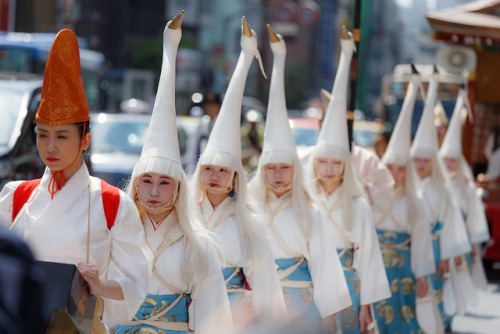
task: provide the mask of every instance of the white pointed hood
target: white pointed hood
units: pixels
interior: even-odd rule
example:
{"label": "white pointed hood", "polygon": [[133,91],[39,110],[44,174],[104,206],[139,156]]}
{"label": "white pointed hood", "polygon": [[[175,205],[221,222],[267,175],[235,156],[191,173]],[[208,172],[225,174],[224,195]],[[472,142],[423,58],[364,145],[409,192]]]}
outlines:
{"label": "white pointed hood", "polygon": [[260,158],[260,165],[263,166],[270,163],[283,163],[292,164],[294,155],[296,152],[295,142],[290,128],[287,111],[285,95],[284,81],[286,50],[286,45],[281,35],[276,34],[268,24],[269,33],[271,37],[271,41],[270,46],[274,56],[269,96],[266,124],[265,126],[264,137],[263,151]]}
{"label": "white pointed hood", "polygon": [[438,151],[438,142],[437,133],[434,124],[434,109],[437,98],[438,88],[439,84],[438,79],[438,73],[433,73],[430,79],[425,104],[417,131],[410,152],[412,157],[429,158],[433,157]]}
{"label": "white pointed hood", "polygon": [[449,123],[448,129],[444,140],[441,148],[439,152],[440,156],[444,157],[455,158],[462,158],[462,112],[466,102],[467,97],[467,93],[465,89],[460,89],[458,95],[452,117]]}
{"label": "white pointed hood", "polygon": [[344,161],[350,156],[347,127],[347,94],[349,78],[349,71],[353,53],[355,50],[355,46],[351,33],[344,32],[342,39],[340,40],[341,50],[341,55],[333,87],[331,98],[328,104],[322,127],[320,131],[314,153],[314,157],[321,157],[338,159]]}
{"label": "white pointed hood", "polygon": [[136,177],[145,173],[152,172],[170,176],[178,180],[182,179],[181,178],[182,169],[176,122],[175,97],[175,73],[176,57],[179,43],[182,35],[181,28],[181,23],[185,12],[182,12],[166,24],[163,36],[163,57],[162,66],[156,98],[149,127],[139,161],[135,167],[132,176],[132,180]]}
{"label": "white pointed hood", "polygon": [[418,74],[413,74],[410,79],[405,98],[399,115],[386,151],[381,161],[387,164],[406,165],[410,158],[411,134],[411,127],[413,112],[417,95],[418,89],[420,85],[420,80]]}
{"label": "white pointed hood", "polygon": [[237,170],[241,163],[241,142],[240,123],[242,102],[246,80],[250,66],[254,57],[258,55],[256,34],[250,28],[244,16],[242,20],[241,52],[234,72],[229,84],[219,113],[205,149],[199,160],[199,165],[213,165],[222,166]]}

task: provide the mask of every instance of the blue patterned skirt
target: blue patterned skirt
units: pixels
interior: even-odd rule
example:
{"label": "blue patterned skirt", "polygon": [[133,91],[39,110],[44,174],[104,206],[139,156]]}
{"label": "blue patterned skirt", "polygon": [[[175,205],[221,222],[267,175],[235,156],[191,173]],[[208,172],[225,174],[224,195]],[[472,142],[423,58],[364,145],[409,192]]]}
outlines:
{"label": "blue patterned skirt", "polygon": [[[342,333],[347,334],[347,333],[356,334],[360,334],[359,320],[360,298],[360,282],[356,272],[352,266],[354,250],[353,249],[349,249],[339,258],[343,267],[345,277],[350,294],[352,305],[338,313],[338,321],[341,327]],[[336,249],[339,255],[345,250],[342,249]]]}
{"label": "blue patterned skirt", "polygon": [[237,325],[240,321],[247,322],[249,318],[254,317],[254,311],[250,297],[251,289],[247,282],[242,268],[228,267],[222,268],[223,276],[225,281],[234,273],[235,269],[239,271],[226,283],[226,288],[230,305],[233,320]]}
{"label": "blue patterned skirt", "polygon": [[[313,299],[313,294],[311,278],[307,262],[305,261],[299,265],[295,271],[280,280],[284,297],[288,312],[293,318],[293,330],[302,333],[316,333],[322,330],[322,319],[317,309]],[[297,264],[299,259],[293,258],[288,258],[284,259],[276,259],[275,261],[277,266],[278,274]]]}
{"label": "blue patterned skirt", "polygon": [[[157,327],[153,324],[145,324],[140,322],[140,320],[147,321],[170,306],[179,296],[178,294],[171,294],[167,295],[148,295],[139,309],[131,323],[137,322],[137,324],[118,325],[113,332],[116,334],[130,334],[134,333],[149,334],[174,334],[189,333],[186,331],[161,329],[161,327]],[[189,296],[184,296],[165,314],[160,317],[154,322],[161,323],[161,322],[184,323],[187,325],[189,318],[188,313],[188,309],[191,299]]]}
{"label": "blue patterned skirt", "polygon": [[380,333],[420,333],[421,331],[416,319],[415,311],[416,297],[416,291],[415,280],[411,268],[410,252],[409,243],[410,237],[407,233],[377,229],[378,236],[387,277],[391,288],[391,297],[373,304],[374,313]]}

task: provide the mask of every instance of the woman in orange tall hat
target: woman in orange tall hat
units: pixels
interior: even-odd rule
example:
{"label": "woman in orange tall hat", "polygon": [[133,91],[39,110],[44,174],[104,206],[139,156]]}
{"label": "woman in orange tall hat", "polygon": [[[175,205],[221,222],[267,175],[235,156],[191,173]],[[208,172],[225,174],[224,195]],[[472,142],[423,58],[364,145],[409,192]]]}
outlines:
{"label": "woman in orange tall hat", "polygon": [[[90,176],[82,155],[89,147],[91,136],[89,132],[89,113],[80,73],[79,50],[77,39],[72,30],[64,29],[58,33],[54,41],[45,70],[41,101],[36,117],[36,130],[37,148],[41,159],[47,167],[41,179],[26,181],[14,181],[7,184],[0,194],[0,221],[8,226],[11,231],[22,236],[31,248],[38,260],[72,264],[76,265],[89,285],[91,293],[104,297],[104,321],[111,326],[116,322],[131,319],[145,297],[145,285],[149,278],[151,259],[147,255],[143,239],[144,234],[135,205],[126,194],[97,178]],[[116,307],[121,304],[127,307]]]}

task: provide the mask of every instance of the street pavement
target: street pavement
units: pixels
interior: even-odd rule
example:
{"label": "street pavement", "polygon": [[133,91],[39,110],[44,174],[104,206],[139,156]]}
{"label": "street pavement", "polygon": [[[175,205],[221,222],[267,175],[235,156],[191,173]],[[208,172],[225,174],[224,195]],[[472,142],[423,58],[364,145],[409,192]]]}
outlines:
{"label": "street pavement", "polygon": [[455,316],[451,325],[452,332],[447,333],[474,334],[496,334],[500,333],[500,269],[494,269],[487,272],[489,283],[488,291],[478,291],[478,296],[479,302],[477,306],[468,308],[466,315],[462,316]]}

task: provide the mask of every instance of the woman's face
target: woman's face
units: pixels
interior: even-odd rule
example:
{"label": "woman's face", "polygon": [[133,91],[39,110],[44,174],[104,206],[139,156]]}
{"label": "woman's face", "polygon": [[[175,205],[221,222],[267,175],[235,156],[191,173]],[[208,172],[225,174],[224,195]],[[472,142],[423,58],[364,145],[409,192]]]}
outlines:
{"label": "woman's face", "polygon": [[421,158],[417,157],[412,159],[417,173],[421,179],[424,179],[429,176],[432,172],[432,160],[429,158]]}
{"label": "woman's face", "polygon": [[406,166],[404,165],[387,164],[387,167],[390,171],[394,179],[395,183],[394,188],[396,188],[402,185],[403,184],[406,177]]}
{"label": "woman's face", "polygon": [[53,125],[48,125],[38,122],[36,128],[36,143],[39,154],[44,164],[53,172],[63,170],[65,174],[72,175],[81,165],[81,151],[88,149],[90,143],[91,137],[89,132],[82,138],[79,132],[77,124]]}
{"label": "woman's face", "polygon": [[286,193],[292,188],[293,182],[294,166],[290,164],[279,163],[277,164],[268,164],[263,167],[265,176],[265,180],[267,185],[278,197]]}
{"label": "woman's face", "polygon": [[458,159],[454,158],[445,157],[443,160],[448,172],[452,173],[457,172],[457,171],[459,167],[459,163]]}
{"label": "woman's face", "polygon": [[234,171],[226,167],[213,165],[201,165],[201,180],[202,186],[208,193],[221,195],[225,194],[229,194],[233,188],[233,181]]}
{"label": "woman's face", "polygon": [[316,158],[315,165],[316,173],[320,180],[322,184],[327,185],[333,185],[341,182],[343,178],[344,170],[344,162],[340,160],[336,159],[328,158]]}
{"label": "woman's face", "polygon": [[139,177],[138,184],[138,193],[141,200],[147,205],[145,210],[148,210],[148,207],[153,208],[160,208],[165,206],[171,202],[175,191],[176,181],[167,176],[155,173],[147,173]]}

